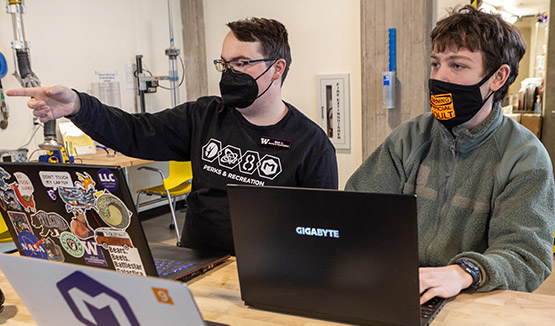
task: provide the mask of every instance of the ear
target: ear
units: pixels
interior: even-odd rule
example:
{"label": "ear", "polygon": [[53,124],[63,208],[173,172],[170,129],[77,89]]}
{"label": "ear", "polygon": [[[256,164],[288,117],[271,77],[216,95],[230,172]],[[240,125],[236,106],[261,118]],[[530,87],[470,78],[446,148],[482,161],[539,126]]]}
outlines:
{"label": "ear", "polygon": [[510,68],[507,64],[503,64],[494,74],[492,78],[492,82],[490,85],[490,90],[494,92],[501,88],[506,82],[509,76],[510,72]]}
{"label": "ear", "polygon": [[286,59],[280,58],[282,59],[278,59],[274,64],[274,73],[272,77],[273,80],[277,80],[281,78],[282,75],[285,70],[287,64],[285,60]]}

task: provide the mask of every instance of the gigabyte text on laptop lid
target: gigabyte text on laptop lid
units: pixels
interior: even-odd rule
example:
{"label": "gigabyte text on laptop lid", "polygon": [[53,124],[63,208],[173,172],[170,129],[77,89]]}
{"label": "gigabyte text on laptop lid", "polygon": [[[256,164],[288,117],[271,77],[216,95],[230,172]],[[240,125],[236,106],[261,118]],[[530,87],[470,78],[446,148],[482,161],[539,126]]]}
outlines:
{"label": "gigabyte text on laptop lid", "polygon": [[[0,267],[14,289],[39,325],[180,325],[185,323],[189,325],[205,325],[191,293],[185,284],[156,278],[122,274],[96,268],[90,268],[72,264],[61,264],[39,259],[0,254]],[[16,307],[6,305],[4,314]]]}
{"label": "gigabyte text on laptop lid", "polygon": [[[135,209],[123,171],[119,168],[90,165],[39,163],[0,163],[0,212],[21,255],[50,260],[110,269],[123,273],[141,275],[158,276],[185,281],[225,260],[229,255],[209,253],[200,253],[191,249],[160,245],[153,246],[153,252],[149,247]],[[153,259],[153,253],[164,255],[165,267],[170,270],[159,273]]]}
{"label": "gigabyte text on laptop lid", "polygon": [[280,187],[258,187],[243,185],[228,185],[227,189],[229,201],[242,300],[247,304],[255,307],[360,324],[387,325],[420,325],[420,315],[416,207],[416,198],[412,195],[397,195]]}

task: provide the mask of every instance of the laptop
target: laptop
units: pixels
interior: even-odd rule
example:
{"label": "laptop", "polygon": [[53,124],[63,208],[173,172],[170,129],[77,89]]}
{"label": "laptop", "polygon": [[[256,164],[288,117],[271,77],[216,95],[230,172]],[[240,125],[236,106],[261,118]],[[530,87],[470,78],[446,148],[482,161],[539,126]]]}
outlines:
{"label": "laptop", "polygon": [[11,163],[1,162],[0,167],[0,213],[3,217],[20,255],[48,260],[71,263],[108,269],[123,273],[147,276],[158,276],[174,280],[187,281],[225,261],[230,255],[211,252],[205,252],[174,246],[159,244],[148,244],[140,222],[123,172],[121,168],[92,165],[40,163]]}
{"label": "laptop", "polygon": [[244,185],[227,185],[242,301],[252,307],[358,324],[387,325],[428,325],[445,302],[443,298],[431,307],[424,307],[425,313],[421,313],[419,288],[416,201],[415,195],[362,193],[332,190],[279,187],[260,187]]}
{"label": "laptop", "polygon": [[[161,325],[179,325],[184,323],[195,326],[220,324],[204,321],[189,288],[183,283],[150,277],[143,277],[118,273],[111,271],[71,264],[62,264],[40,259],[34,259],[0,253],[0,268],[35,320],[40,325]],[[7,304],[4,312],[15,311],[16,307]]]}

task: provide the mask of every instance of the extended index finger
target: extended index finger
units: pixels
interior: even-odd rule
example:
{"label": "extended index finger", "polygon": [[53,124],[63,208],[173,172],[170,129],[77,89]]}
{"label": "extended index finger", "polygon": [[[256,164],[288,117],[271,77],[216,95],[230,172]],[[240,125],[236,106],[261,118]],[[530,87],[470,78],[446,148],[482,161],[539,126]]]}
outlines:
{"label": "extended index finger", "polygon": [[5,95],[12,96],[26,96],[33,97],[38,95],[42,93],[43,92],[41,88],[40,87],[37,87],[33,88],[23,88],[7,90]]}

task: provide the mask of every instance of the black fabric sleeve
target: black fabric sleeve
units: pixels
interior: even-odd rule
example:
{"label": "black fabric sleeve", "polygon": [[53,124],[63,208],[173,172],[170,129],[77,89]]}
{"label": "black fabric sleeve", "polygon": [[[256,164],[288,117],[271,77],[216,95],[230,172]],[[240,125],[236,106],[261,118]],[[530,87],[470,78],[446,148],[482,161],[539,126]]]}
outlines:
{"label": "black fabric sleeve", "polygon": [[185,103],[174,108],[155,113],[130,114],[120,109],[102,104],[99,100],[87,94],[78,92],[81,103],[81,108],[78,113],[70,118],[74,124],[96,141],[115,150],[127,155],[139,158],[155,160],[190,160],[190,142],[192,126],[190,118],[195,102]]}

